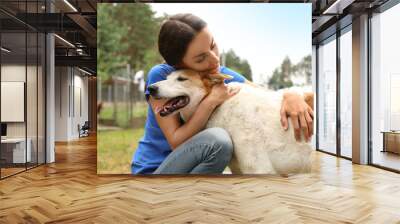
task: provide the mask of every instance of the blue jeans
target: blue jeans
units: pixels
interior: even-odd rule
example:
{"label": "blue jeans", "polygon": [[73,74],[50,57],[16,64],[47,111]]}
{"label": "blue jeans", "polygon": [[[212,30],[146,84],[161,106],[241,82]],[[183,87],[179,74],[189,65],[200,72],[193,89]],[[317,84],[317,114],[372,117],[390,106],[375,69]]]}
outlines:
{"label": "blue jeans", "polygon": [[158,168],[154,172],[154,174],[221,174],[231,160],[233,151],[233,145],[229,135],[223,128],[208,128],[195,135],[183,143],[170,153]]}

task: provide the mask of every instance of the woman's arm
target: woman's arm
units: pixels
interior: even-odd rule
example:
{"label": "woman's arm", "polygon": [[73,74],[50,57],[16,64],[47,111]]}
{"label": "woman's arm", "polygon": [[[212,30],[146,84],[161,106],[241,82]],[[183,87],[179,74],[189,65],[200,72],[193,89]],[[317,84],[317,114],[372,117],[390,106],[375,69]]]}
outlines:
{"label": "woman's arm", "polygon": [[[304,93],[304,96],[291,92],[285,92],[284,95],[281,108],[281,122],[282,126],[286,131],[288,128],[288,115],[292,121],[294,132],[295,137],[298,142],[301,138],[301,133],[302,129],[306,141],[309,141],[313,133],[313,108],[314,94],[311,92]],[[252,82],[246,80],[245,83],[251,85],[255,87],[260,87]]]}
{"label": "woman's arm", "polygon": [[[155,114],[158,123],[168,142],[173,150],[182,143],[188,139],[192,136],[196,134],[204,128],[212,112],[216,106],[215,104],[207,100],[204,100],[200,103],[198,108],[193,115],[185,124],[181,125],[180,120],[179,114],[175,114],[170,116],[162,117],[158,114]],[[156,100],[151,97],[150,102],[154,112],[158,106],[162,106],[167,100]]]}
{"label": "woman's arm", "polygon": [[[181,125],[180,121],[179,114],[175,114],[170,116],[162,117],[157,113],[155,113],[156,119],[160,127],[172,149],[173,150],[188,139],[204,129],[210,116],[216,107],[224,101],[238,92],[236,91],[230,92],[225,85],[222,84],[217,87],[213,87],[212,92],[199,104],[197,109],[191,117],[185,124]],[[156,100],[150,96],[149,102],[153,110],[156,111],[156,108],[162,106],[167,100]]]}

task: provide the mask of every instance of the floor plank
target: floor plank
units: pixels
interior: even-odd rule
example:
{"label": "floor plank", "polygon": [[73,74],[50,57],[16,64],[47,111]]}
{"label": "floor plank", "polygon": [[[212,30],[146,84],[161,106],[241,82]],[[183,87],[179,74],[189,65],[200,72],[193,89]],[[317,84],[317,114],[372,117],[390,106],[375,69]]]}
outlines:
{"label": "floor plank", "polygon": [[181,177],[172,176],[142,177],[123,175],[96,175],[96,137],[92,136],[74,142],[56,145],[56,163],[45,165],[0,181],[0,223],[180,223],[390,223],[400,223],[400,175],[369,166],[354,165],[349,161],[318,152],[315,153],[315,162],[311,174],[294,175],[286,178],[282,177],[263,175],[237,176],[203,176]]}

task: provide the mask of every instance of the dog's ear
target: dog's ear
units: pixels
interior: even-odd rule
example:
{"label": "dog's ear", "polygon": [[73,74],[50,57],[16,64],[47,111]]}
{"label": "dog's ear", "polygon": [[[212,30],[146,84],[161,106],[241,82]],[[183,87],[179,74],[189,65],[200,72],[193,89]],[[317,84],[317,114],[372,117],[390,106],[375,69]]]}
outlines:
{"label": "dog's ear", "polygon": [[211,83],[215,85],[215,84],[219,84],[223,82],[224,82],[225,79],[233,79],[233,77],[232,76],[220,73],[216,73],[218,74],[210,74],[208,75],[211,82]]}
{"label": "dog's ear", "polygon": [[217,74],[208,74],[202,77],[202,80],[205,87],[208,93],[209,91],[210,93],[212,86],[223,83],[225,79],[233,79],[233,77],[229,75],[219,73]]}
{"label": "dog's ear", "polygon": [[312,93],[304,93],[304,98],[306,103],[314,110],[314,93],[310,92]]}

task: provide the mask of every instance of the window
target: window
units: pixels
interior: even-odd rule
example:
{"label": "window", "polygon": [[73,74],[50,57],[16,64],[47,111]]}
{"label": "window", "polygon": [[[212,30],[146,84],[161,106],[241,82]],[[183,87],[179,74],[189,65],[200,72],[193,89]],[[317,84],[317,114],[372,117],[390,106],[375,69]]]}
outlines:
{"label": "window", "polygon": [[[19,119],[7,119],[4,115],[1,119],[2,126],[6,125],[8,131],[4,134],[0,148],[0,177],[1,179],[39,165],[45,163],[45,67],[45,35],[39,31],[32,27],[28,26],[10,15],[0,12],[0,17],[5,21],[9,22],[0,24],[0,43],[1,47],[0,68],[0,79],[1,83],[0,88],[2,94],[2,98],[12,95],[17,99],[14,103],[17,104],[18,100],[22,101],[17,118]],[[25,2],[19,1],[18,8],[12,7],[21,14],[26,13],[39,13],[43,11],[44,1]],[[18,111],[13,111],[3,102],[0,106],[1,114],[16,115]],[[15,6],[15,2],[5,3],[0,6]]]}
{"label": "window", "polygon": [[318,86],[318,134],[318,149],[324,151],[332,153],[336,153],[336,39],[335,41],[336,36],[334,35],[325,42],[320,45],[318,49]]}
{"label": "window", "polygon": [[340,154],[345,157],[352,158],[352,37],[351,26],[348,26],[342,33],[340,37],[340,145]]}
{"label": "window", "polygon": [[400,170],[400,134],[393,133],[390,131],[400,131],[400,101],[398,100],[400,95],[400,66],[398,54],[400,51],[400,34],[397,29],[400,18],[400,6],[399,4],[379,14],[374,14],[371,20],[371,48],[372,69],[371,74],[371,111],[371,115],[372,159],[372,164],[381,166],[397,170]]}

